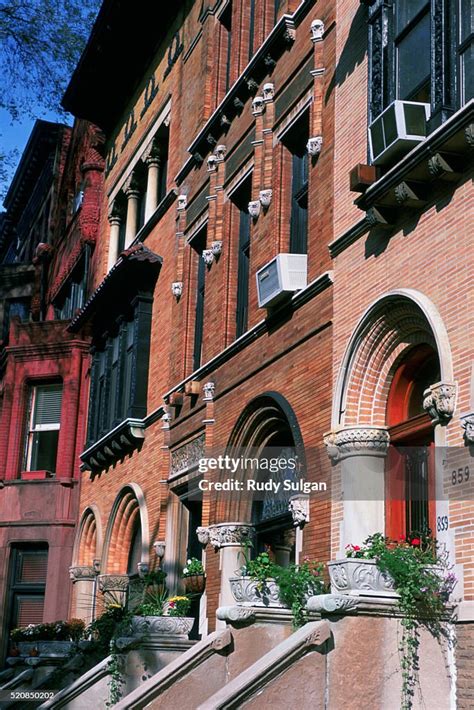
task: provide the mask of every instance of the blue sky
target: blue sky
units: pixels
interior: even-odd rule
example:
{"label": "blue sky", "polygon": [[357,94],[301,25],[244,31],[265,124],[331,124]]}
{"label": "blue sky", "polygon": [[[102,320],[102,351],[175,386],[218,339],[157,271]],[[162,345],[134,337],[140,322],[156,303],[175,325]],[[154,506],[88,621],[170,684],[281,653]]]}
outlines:
{"label": "blue sky", "polygon": [[[0,109],[0,139],[3,150],[6,154],[16,149],[17,153],[14,158],[14,163],[8,171],[8,176],[6,181],[0,180],[0,194],[4,194],[10,183],[27,142],[33,127],[35,120],[27,117],[24,121],[12,123],[8,112]],[[70,123],[70,117],[65,118],[53,112],[45,112],[38,109],[38,118],[50,121],[57,121]]]}

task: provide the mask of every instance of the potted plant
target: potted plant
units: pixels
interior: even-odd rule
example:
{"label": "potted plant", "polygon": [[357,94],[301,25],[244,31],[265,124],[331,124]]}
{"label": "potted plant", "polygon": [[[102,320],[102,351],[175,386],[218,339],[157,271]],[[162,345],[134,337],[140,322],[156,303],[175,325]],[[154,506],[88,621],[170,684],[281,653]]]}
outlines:
{"label": "potted plant", "polygon": [[309,597],[324,593],[326,588],[323,576],[324,565],[311,561],[307,558],[300,564],[291,564],[285,568],[273,562],[268,551],[259,554],[254,560],[249,560],[245,554],[245,562],[236,576],[230,578],[231,591],[238,604],[246,606],[258,606],[287,608],[291,609],[293,616],[293,626],[298,627],[306,622],[306,603]]}
{"label": "potted plant", "polygon": [[284,607],[284,605],[280,599],[279,589],[274,576],[276,565],[271,559],[268,551],[261,552],[254,560],[249,559],[247,550],[243,552],[244,562],[234,576],[230,577],[229,581],[232,594],[237,603],[244,606]]}
{"label": "potted plant", "polygon": [[[450,618],[448,603],[449,597],[456,583],[456,579],[448,565],[446,553],[440,550],[437,541],[429,535],[414,532],[407,537],[402,536],[398,541],[391,540],[380,533],[376,533],[365,540],[362,546],[348,545],[346,549],[347,562],[362,565],[361,570],[370,565],[372,569],[371,579],[376,579],[375,573],[380,573],[392,592],[402,616],[401,620],[402,632],[399,644],[402,675],[401,706],[404,710],[411,710],[418,680],[420,633],[420,627],[425,626],[438,641],[445,635],[444,623]],[[343,586],[350,591],[350,584],[357,584],[361,587],[361,571],[358,575],[353,572],[347,576],[347,583],[338,571],[336,579],[329,563],[331,582],[338,592]],[[366,584],[369,577],[365,574],[363,578]]]}
{"label": "potted plant", "polygon": [[49,657],[60,657],[67,656],[73,646],[81,637],[84,631],[85,625],[82,619],[72,619],[68,621],[59,620],[54,622],[38,624],[31,624],[26,627],[17,628],[12,630],[10,637],[17,647],[22,656],[31,655],[31,650],[36,649],[38,655]]}
{"label": "potted plant", "polygon": [[155,591],[148,588],[144,596],[143,602],[133,610],[132,622],[132,630],[135,635],[145,636],[152,641],[157,641],[163,636],[175,635],[187,637],[191,630],[195,619],[187,616],[191,603],[187,596],[169,597],[166,588]]}
{"label": "potted plant", "polygon": [[203,594],[205,587],[205,581],[206,581],[204,568],[201,561],[196,558],[187,559],[187,563],[183,570],[182,578],[183,578],[186,594]]}

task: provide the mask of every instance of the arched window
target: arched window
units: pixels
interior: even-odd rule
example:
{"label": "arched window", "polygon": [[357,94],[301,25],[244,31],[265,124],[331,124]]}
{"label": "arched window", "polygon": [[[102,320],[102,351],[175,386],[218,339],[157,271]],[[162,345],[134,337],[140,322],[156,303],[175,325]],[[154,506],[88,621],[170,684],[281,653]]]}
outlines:
{"label": "arched window", "polygon": [[393,539],[413,533],[424,533],[434,529],[435,504],[434,455],[434,436],[433,427],[430,419],[423,409],[423,394],[426,388],[440,380],[440,369],[438,356],[430,346],[426,345],[411,349],[396,368],[392,380],[387,401],[386,417],[391,443],[387,459],[386,492],[387,507],[386,514],[386,534]]}
{"label": "arched window", "polygon": [[[240,417],[230,438],[228,449],[229,454],[235,458],[258,459],[260,463],[258,472],[245,466],[239,474],[243,477],[251,475],[260,485],[270,480],[281,483],[278,493],[273,490],[256,490],[249,501],[248,495],[239,501],[237,506],[228,505],[225,511],[225,517],[230,520],[250,521],[255,529],[255,542],[252,554],[268,549],[279,564],[286,565],[295,559],[295,538],[293,520],[289,510],[290,498],[295,495],[291,490],[285,490],[283,484],[285,480],[301,478],[304,474],[304,454],[301,434],[295,414],[286,400],[276,392],[263,394],[248,405]],[[275,462],[288,461],[297,458],[301,464],[297,471],[290,463],[287,468]]]}

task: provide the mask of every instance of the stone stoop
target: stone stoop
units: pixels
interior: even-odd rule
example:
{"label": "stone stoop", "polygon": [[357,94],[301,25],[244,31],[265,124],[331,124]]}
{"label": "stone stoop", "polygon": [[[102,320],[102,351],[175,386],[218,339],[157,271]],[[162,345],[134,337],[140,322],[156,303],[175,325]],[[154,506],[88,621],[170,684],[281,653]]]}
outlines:
{"label": "stone stoop", "polygon": [[285,609],[244,608],[236,607],[221,607],[217,613],[218,620],[227,624],[225,628],[211,634],[124,698],[115,706],[115,710],[138,710],[142,708],[157,709],[165,706],[174,709],[193,710],[235,679],[247,674],[247,669],[257,662],[270,651],[292,635],[291,614]]}
{"label": "stone stoop", "polygon": [[314,621],[306,624],[263,656],[202,704],[195,710],[221,710],[235,708],[275,708],[279,707],[320,708],[324,707],[325,695],[326,655],[331,636],[330,626],[327,621]]}
{"label": "stone stoop", "polygon": [[[150,678],[168,664],[172,662],[197,642],[171,635],[167,638],[163,637],[158,640],[142,639],[138,642],[136,637],[125,637],[117,640],[117,645],[124,651],[120,655],[123,668],[121,694],[125,696],[143,683],[144,679]],[[89,710],[93,707],[100,708],[106,708],[109,698],[109,662],[112,656],[108,656],[58,692],[53,698],[39,705],[39,710],[58,710],[63,707],[72,710]]]}

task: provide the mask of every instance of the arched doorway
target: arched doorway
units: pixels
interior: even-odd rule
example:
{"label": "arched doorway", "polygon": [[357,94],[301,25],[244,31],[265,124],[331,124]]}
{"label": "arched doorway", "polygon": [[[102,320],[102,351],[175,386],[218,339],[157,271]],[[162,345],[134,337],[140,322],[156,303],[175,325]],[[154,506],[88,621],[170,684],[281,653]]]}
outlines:
{"label": "arched doorway", "polygon": [[340,366],[333,405],[332,430],[325,439],[329,455],[340,467],[341,520],[337,521],[332,530],[336,554],[343,554],[346,544],[361,544],[369,534],[384,531],[392,537],[431,529],[448,548],[451,544],[445,530],[434,530],[434,518],[445,514],[448,504],[443,498],[440,483],[443,474],[441,461],[437,465],[437,453],[446,442],[446,426],[454,413],[456,394],[448,335],[440,315],[432,302],[417,290],[401,289],[384,295],[368,308],[351,336]]}
{"label": "arched doorway", "polygon": [[395,369],[387,400],[386,418],[390,440],[386,469],[386,535],[393,539],[412,534],[428,534],[434,530],[435,508],[435,488],[434,431],[430,417],[423,408],[424,394],[429,386],[440,379],[439,359],[436,352],[430,347],[426,345],[409,350]]}
{"label": "arched doorway", "polygon": [[[283,396],[275,392],[267,392],[250,402],[240,416],[229,440],[226,453],[233,457],[259,461],[258,471],[250,471],[245,465],[238,474],[242,480],[251,475],[259,485],[260,489],[252,493],[243,495],[236,504],[232,499],[227,504],[223,519],[250,522],[254,529],[254,543],[252,551],[253,556],[267,549],[277,563],[286,565],[295,560],[295,528],[289,505],[294,492],[284,489],[283,482],[304,477],[305,458],[301,433],[294,411]],[[270,483],[281,484],[277,493],[272,487],[264,487]]]}

